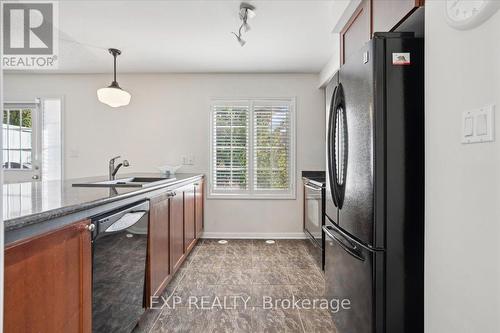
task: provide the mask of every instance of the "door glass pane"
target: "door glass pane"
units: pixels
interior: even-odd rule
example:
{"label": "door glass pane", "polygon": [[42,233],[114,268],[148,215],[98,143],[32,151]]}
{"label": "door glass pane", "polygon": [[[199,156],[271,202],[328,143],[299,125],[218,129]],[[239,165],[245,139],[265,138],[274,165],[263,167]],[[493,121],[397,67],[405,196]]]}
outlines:
{"label": "door glass pane", "polygon": [[18,110],[10,110],[9,115],[8,139],[8,148],[11,149],[19,149],[21,148],[20,143],[20,111]]}
{"label": "door glass pane", "polygon": [[22,109],[22,114],[21,121],[22,123],[20,136],[21,146],[24,149],[31,149],[32,147],[32,114],[31,110],[27,109],[23,110]]}
{"label": "door glass pane", "polygon": [[32,153],[29,149],[28,151],[21,151],[22,169],[31,169],[32,167]]}
{"label": "door glass pane", "polygon": [[21,163],[21,155],[19,150],[10,150],[9,153],[9,161],[8,168],[13,169],[20,169]]}
{"label": "door glass pane", "polygon": [[3,144],[3,169],[13,169],[17,170],[22,169],[31,169],[32,162],[33,120],[33,110],[30,108],[25,108],[23,109],[12,109],[4,110],[3,115],[3,130],[2,134]]}
{"label": "door glass pane", "polygon": [[10,125],[19,126],[20,124],[20,111],[18,110],[10,110],[9,115],[9,123]]}
{"label": "door glass pane", "polygon": [[3,125],[2,132],[2,141],[3,149],[7,149],[8,147],[8,125],[4,123]]}
{"label": "door glass pane", "polygon": [[9,161],[9,157],[8,150],[3,150],[3,168],[7,168],[8,163]]}

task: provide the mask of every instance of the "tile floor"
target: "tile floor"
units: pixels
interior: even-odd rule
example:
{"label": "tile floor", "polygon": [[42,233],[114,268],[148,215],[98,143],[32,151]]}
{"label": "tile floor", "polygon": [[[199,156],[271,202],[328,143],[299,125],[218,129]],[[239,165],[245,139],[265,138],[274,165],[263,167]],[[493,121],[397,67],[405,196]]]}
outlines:
{"label": "tile floor", "polygon": [[[230,240],[224,245],[218,244],[216,240],[202,240],[196,246],[167,288],[164,297],[168,299],[169,306],[159,310],[149,310],[137,332],[308,332],[336,332],[328,310],[286,309],[288,303],[283,302],[284,307],[264,308],[263,296],[270,296],[274,301],[283,299],[302,298],[316,299],[324,297],[324,275],[316,265],[308,250],[308,240],[277,240],[275,244],[267,244],[262,240]],[[224,299],[225,295],[226,307],[221,310]],[[173,301],[180,303],[173,308]],[[243,300],[247,300],[246,308]],[[217,298],[220,303],[214,303]],[[159,306],[164,303],[160,300]]]}

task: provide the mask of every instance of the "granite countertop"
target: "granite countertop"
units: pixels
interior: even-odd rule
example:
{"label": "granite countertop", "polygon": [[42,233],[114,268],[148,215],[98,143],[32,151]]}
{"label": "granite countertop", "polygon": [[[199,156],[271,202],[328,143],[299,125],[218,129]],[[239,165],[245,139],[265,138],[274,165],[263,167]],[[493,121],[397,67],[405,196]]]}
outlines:
{"label": "granite countertop", "polygon": [[[72,187],[73,183],[84,183],[108,180],[106,176],[64,180],[60,181],[37,181],[21,183],[3,184],[3,210],[4,230],[8,231],[20,228],[24,226],[48,220],[91,208],[104,204],[162,188],[172,186],[188,180],[203,176],[202,174],[188,173],[180,173],[175,175],[175,179],[170,182],[144,187],[123,187],[109,188],[87,187]],[[141,177],[166,177],[157,173],[134,173],[132,174],[121,174],[116,178]]]}

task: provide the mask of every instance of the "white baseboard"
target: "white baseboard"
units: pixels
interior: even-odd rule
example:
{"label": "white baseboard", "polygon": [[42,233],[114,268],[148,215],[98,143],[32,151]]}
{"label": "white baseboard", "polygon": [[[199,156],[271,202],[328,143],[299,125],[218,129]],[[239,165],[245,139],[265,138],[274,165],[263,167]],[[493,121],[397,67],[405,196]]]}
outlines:
{"label": "white baseboard", "polygon": [[308,237],[302,232],[292,232],[288,233],[284,232],[278,233],[254,233],[242,232],[238,233],[224,232],[203,232],[202,238],[215,238],[220,239],[218,238],[229,239],[304,239]]}

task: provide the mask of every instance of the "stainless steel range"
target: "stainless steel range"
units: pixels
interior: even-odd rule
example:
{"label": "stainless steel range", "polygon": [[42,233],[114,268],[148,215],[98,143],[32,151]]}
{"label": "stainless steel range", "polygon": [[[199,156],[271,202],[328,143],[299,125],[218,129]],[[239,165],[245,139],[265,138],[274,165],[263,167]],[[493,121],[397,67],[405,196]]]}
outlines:
{"label": "stainless steel range", "polygon": [[302,174],[303,176],[304,190],[304,215],[303,219],[304,223],[304,231],[311,241],[310,251],[316,260],[319,267],[323,270],[324,268],[324,233],[322,229],[325,221],[324,213],[325,187],[325,172],[304,171]]}

